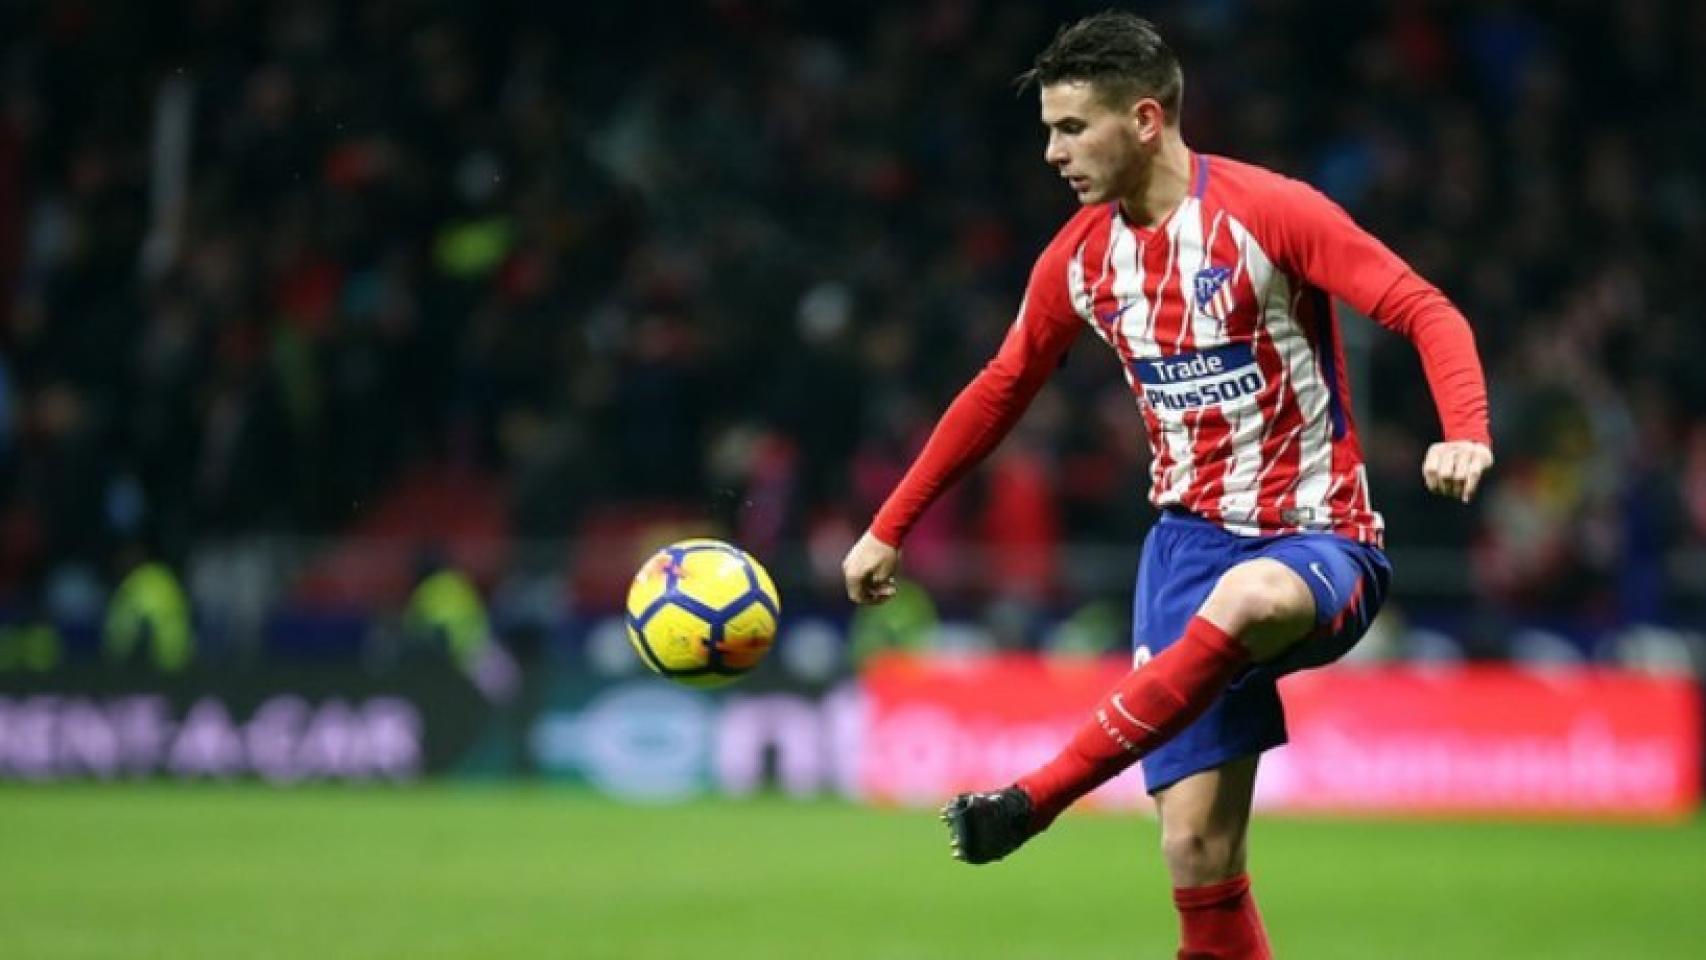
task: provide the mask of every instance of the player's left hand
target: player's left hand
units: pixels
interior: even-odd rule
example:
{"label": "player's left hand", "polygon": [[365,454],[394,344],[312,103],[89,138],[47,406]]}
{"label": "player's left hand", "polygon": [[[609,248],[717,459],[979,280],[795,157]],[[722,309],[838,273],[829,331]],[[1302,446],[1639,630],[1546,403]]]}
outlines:
{"label": "player's left hand", "polygon": [[1490,447],[1471,441],[1448,441],[1434,444],[1427,451],[1422,470],[1427,489],[1433,493],[1458,499],[1464,503],[1469,503],[1478,488],[1482,475],[1495,463]]}

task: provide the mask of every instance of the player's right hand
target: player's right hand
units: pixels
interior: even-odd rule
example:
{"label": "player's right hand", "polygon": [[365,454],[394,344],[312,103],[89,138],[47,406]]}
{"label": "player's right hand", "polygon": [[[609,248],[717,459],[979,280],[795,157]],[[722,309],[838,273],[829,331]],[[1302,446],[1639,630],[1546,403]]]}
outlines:
{"label": "player's right hand", "polygon": [[849,599],[858,604],[873,604],[885,602],[894,596],[896,588],[896,575],[900,558],[900,550],[883,542],[867,531],[850,550],[843,562],[844,579]]}

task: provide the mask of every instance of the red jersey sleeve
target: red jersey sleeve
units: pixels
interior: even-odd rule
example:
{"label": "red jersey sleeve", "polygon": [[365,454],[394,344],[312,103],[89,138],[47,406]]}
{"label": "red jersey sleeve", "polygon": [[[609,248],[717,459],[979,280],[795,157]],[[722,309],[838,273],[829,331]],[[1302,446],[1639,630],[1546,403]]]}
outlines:
{"label": "red jersey sleeve", "polygon": [[1439,290],[1417,275],[1403,260],[1356,224],[1342,208],[1310,186],[1288,179],[1265,200],[1259,238],[1281,269],[1342,300],[1381,325],[1408,338],[1416,347],[1441,421],[1445,439],[1474,441],[1490,446],[1487,399],[1482,369],[1469,323]]}
{"label": "red jersey sleeve", "polygon": [[1034,265],[1019,312],[997,353],[959,394],[941,417],[921,453],[877,513],[870,532],[886,544],[897,547],[925,510],[938,496],[984,458],[1012,428],[1062,358],[1081,326],[1068,294],[1067,258],[1057,244],[1050,247]]}

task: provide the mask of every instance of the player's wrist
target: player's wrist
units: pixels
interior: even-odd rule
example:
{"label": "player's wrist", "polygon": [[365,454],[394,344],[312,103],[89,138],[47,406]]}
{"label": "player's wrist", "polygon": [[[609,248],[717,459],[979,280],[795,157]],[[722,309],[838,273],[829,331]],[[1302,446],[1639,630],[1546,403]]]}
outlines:
{"label": "player's wrist", "polygon": [[892,550],[899,550],[902,538],[899,531],[884,527],[879,523],[874,523],[865,531],[865,536]]}

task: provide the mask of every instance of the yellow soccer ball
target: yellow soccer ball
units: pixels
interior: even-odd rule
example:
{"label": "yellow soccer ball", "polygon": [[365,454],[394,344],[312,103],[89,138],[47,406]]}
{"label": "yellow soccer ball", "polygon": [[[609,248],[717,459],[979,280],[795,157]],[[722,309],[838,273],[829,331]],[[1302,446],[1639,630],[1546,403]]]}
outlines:
{"label": "yellow soccer ball", "polygon": [[627,597],[627,635],[644,662],[655,672],[689,686],[705,688],[728,684],[755,667],[774,644],[780,616],[780,601],[772,579],[762,565],[737,547],[714,539],[688,539],[663,548],[646,561],[635,576]]}

